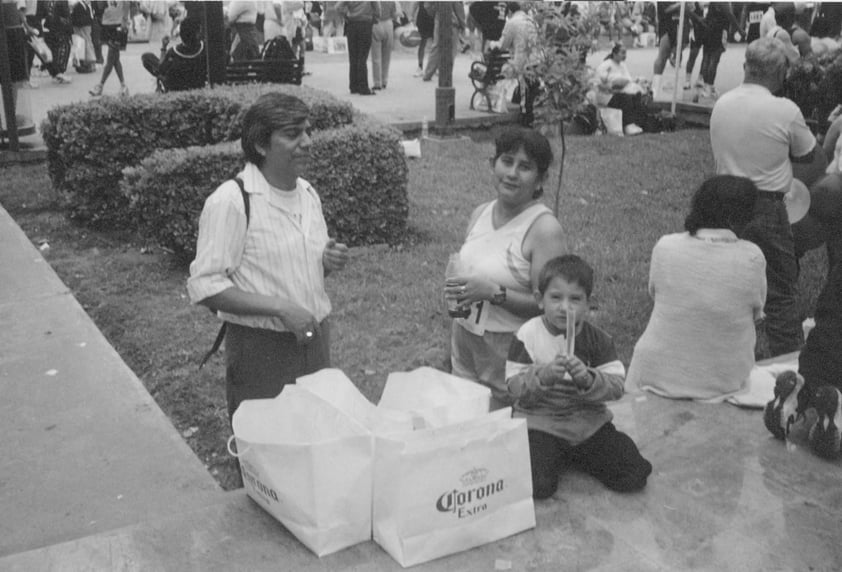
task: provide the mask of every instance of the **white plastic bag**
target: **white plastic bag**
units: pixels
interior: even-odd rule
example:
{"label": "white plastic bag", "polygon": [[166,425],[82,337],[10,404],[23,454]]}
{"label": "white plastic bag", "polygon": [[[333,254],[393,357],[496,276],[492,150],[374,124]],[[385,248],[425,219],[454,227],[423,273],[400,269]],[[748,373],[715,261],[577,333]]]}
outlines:
{"label": "white plastic bag", "polygon": [[601,107],[599,110],[600,117],[607,133],[611,135],[623,136],[622,114],[622,110],[608,107]]}
{"label": "white plastic bag", "polygon": [[528,439],[525,419],[510,419],[511,410],[506,408],[463,423],[435,429],[422,430],[396,438],[378,437],[375,445],[373,525],[373,539],[404,567],[411,566],[501,539],[535,526]]}
{"label": "white plastic bag", "polygon": [[340,54],[347,54],[348,51],[347,38],[342,36],[336,36],[327,38],[327,53],[331,55]]}
{"label": "white plastic bag", "polygon": [[244,400],[233,415],[232,424],[245,490],[250,497],[285,526],[289,531],[319,557],[370,539],[371,525],[373,439],[370,432],[333,406],[313,393],[295,385],[287,385],[276,399]]}
{"label": "white plastic bag", "polygon": [[326,368],[309,375],[297,378],[296,385],[320,397],[341,411],[374,434],[386,434],[413,430],[412,416],[407,412],[378,408],[366,398],[346,375],[340,369]]}
{"label": "white plastic bag", "polygon": [[428,367],[422,367],[409,372],[392,372],[388,377],[378,407],[408,412],[412,414],[415,428],[439,427],[479,417],[489,412],[491,393],[489,387]]}

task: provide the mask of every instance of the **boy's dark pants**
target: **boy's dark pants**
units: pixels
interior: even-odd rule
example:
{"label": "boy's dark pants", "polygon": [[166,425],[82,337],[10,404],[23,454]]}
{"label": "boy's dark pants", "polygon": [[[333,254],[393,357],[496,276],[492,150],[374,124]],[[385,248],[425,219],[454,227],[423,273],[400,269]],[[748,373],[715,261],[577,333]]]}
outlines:
{"label": "boy's dark pants", "polygon": [[608,422],[589,438],[578,445],[572,446],[562,439],[541,431],[529,430],[528,435],[532,468],[533,498],[544,499],[553,495],[558,487],[559,473],[569,468],[578,469],[594,477],[610,489],[620,492],[631,492],[643,489],[653,466],[641,455],[637,447],[630,437],[616,430],[612,423]]}

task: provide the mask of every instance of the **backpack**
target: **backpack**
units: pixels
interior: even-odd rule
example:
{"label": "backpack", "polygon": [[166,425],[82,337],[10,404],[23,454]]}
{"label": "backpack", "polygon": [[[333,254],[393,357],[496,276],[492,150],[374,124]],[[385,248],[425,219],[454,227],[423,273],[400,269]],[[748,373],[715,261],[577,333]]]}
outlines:
{"label": "backpack", "polygon": [[261,59],[266,60],[285,60],[296,59],[295,53],[286,37],[282,36],[277,36],[265,44],[261,55]]}
{"label": "backpack", "polygon": [[[201,370],[210,357],[218,351],[224,339],[227,327],[227,322],[223,322],[221,326],[214,342],[211,348],[204,356],[199,365],[199,369]],[[243,199],[246,219],[246,232],[247,232],[250,219],[250,199],[248,194],[244,188],[244,184],[241,178],[238,176],[233,179],[238,185]],[[211,311],[215,313],[212,309]]]}

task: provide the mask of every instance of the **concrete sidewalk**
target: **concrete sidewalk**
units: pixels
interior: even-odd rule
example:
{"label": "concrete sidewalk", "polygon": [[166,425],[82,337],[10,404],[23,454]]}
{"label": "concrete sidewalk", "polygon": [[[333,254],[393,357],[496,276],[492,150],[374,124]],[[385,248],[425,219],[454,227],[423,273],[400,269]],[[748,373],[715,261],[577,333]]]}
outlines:
{"label": "concrete sidewalk", "polygon": [[[169,571],[196,570],[384,571],[402,568],[372,541],[318,559],[240,491],[222,492],[159,408],[6,211],[0,210],[0,370],[0,429],[5,437],[0,444],[0,571],[85,570]],[[761,412],[724,405],[705,405],[632,394],[612,406],[617,427],[631,435],[655,468],[646,490],[639,494],[617,495],[584,475],[564,474],[557,497],[536,504],[537,527],[519,535],[416,567],[424,571],[558,570],[736,570],[836,570],[842,561],[840,464],[821,461],[801,445],[788,447],[772,438],[763,426]],[[388,90],[371,98],[347,94],[347,61],[343,56],[309,55],[307,84],[320,87],[389,122],[417,121],[434,115],[434,85],[410,76],[416,65],[411,53],[397,53]],[[72,86],[42,85],[37,116],[42,118],[49,106],[86,97],[95,76],[75,76]],[[149,47],[131,44],[124,58],[131,90],[136,93],[152,89],[150,78],[131,66],[132,58]],[[470,57],[457,58],[457,118],[467,117],[465,76]],[[650,63],[653,53],[638,53],[641,67]],[[105,91],[117,90],[114,78]]]}

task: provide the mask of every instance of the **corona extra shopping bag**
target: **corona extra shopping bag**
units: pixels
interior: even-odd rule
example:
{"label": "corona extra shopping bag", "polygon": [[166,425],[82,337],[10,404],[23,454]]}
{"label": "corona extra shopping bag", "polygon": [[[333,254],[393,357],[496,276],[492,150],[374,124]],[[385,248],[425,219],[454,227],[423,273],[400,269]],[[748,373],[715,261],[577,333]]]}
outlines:
{"label": "corona extra shopping bag", "polygon": [[371,521],[373,439],[369,431],[315,394],[294,385],[287,385],[276,399],[244,400],[233,415],[232,424],[245,490],[250,497],[282,523],[287,529],[319,557],[370,539]]}
{"label": "corona extra shopping bag", "polygon": [[404,567],[411,566],[488,543],[534,527],[535,521],[526,420],[510,418],[511,410],[507,408],[467,422],[434,429],[421,430],[395,438],[377,437],[375,447],[373,524],[373,539]]}
{"label": "corona extra shopping bag", "polygon": [[313,393],[326,401],[375,434],[386,434],[409,431],[413,431],[413,418],[410,413],[402,411],[378,408],[365,397],[353,383],[341,370],[332,368],[325,368],[314,373],[297,378],[296,385]]}
{"label": "corona extra shopping bag", "polygon": [[389,374],[378,407],[412,413],[416,428],[439,427],[464,421],[489,413],[491,393],[489,387],[428,367],[422,367],[409,372],[395,372]]}

